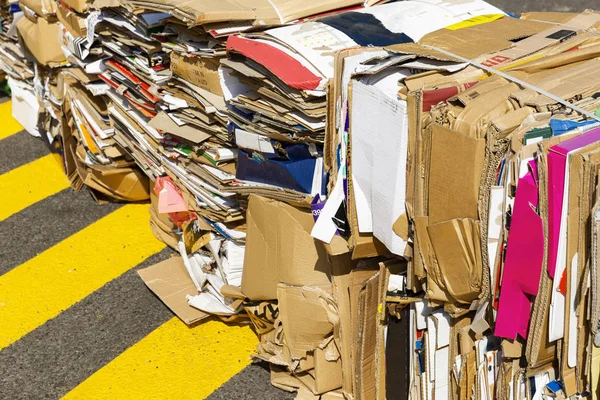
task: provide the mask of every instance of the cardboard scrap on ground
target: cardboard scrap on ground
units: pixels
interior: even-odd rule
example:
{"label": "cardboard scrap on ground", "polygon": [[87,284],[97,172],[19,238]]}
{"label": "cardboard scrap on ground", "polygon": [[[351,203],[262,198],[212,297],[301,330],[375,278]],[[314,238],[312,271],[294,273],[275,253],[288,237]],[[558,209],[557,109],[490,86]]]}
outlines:
{"label": "cardboard scrap on ground", "polygon": [[190,278],[180,257],[173,257],[155,265],[139,270],[138,273],[146,285],[186,324],[190,325],[209,317],[209,315],[188,305],[186,296],[196,294],[197,290]]}

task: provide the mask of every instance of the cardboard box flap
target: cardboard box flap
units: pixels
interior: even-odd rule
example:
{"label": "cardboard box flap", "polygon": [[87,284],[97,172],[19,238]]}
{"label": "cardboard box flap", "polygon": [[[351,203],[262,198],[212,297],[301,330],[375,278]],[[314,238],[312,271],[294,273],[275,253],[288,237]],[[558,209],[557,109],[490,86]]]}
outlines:
{"label": "cardboard box flap", "polygon": [[154,0],[152,1],[132,1],[132,3],[145,8],[159,10],[172,13],[189,24],[193,25],[227,21],[249,23],[253,25],[280,25],[298,19],[333,10],[360,4],[363,1],[351,0],[311,0],[307,1],[293,0],[253,0],[241,2],[234,0]]}
{"label": "cardboard box flap", "polygon": [[171,60],[170,68],[172,72],[180,76],[191,83],[205,90],[218,95],[223,95],[218,71],[219,65],[219,59],[208,58],[195,56],[189,57],[171,51],[170,61]]}
{"label": "cardboard box flap", "polygon": [[329,314],[321,299],[323,295],[328,296],[327,292],[317,287],[302,287],[279,284],[277,290],[279,309],[279,317],[282,323],[284,335],[284,341],[290,350],[292,358],[304,358],[308,353],[313,351],[325,341],[326,337],[333,333],[333,325],[329,319]]}
{"label": "cardboard box flap", "polygon": [[150,121],[149,126],[156,129],[184,139],[196,144],[201,143],[212,137],[212,135],[188,124],[179,125],[164,111],[158,114]]}
{"label": "cardboard box flap", "polygon": [[417,43],[403,43],[395,45],[387,46],[386,45],[385,50],[396,53],[403,54],[412,54],[416,55],[420,57],[429,58],[442,61],[454,62],[461,63],[463,60],[449,56],[446,54],[433,49],[422,45]]}
{"label": "cardboard box flap", "polygon": [[114,168],[106,173],[86,166],[82,163],[78,162],[78,171],[86,186],[98,191],[104,195],[117,200],[128,201],[143,201],[149,199],[149,181],[147,176],[137,169],[123,168]]}
{"label": "cardboard box flap", "polygon": [[313,394],[318,395],[322,394],[341,388],[342,384],[342,373],[341,360],[331,361],[326,360],[323,350],[317,349],[314,354],[314,369],[298,374],[297,377]]}
{"label": "cardboard box flap", "polygon": [[478,201],[480,181],[483,168],[485,145],[485,139],[474,139],[459,133],[440,126],[433,126],[432,137],[429,179],[429,223],[433,224],[457,218],[463,218],[478,219]]}
{"label": "cardboard box flap", "polygon": [[484,54],[496,52],[504,50],[513,46],[512,40],[519,39],[530,36],[549,28],[552,24],[536,21],[520,20],[515,18],[505,17],[497,20],[482,24],[470,26],[455,30],[445,29],[441,29],[424,36],[419,42],[419,44],[436,47],[469,59],[474,59]]}
{"label": "cardboard box flap", "polygon": [[64,54],[57,39],[59,35],[59,23],[50,23],[42,18],[37,18],[37,24],[26,18],[21,18],[17,24],[17,29],[19,33],[20,41],[24,46],[24,50],[28,50],[38,63],[43,65],[58,64],[62,63],[66,61]]}
{"label": "cardboard box flap", "polygon": [[[473,137],[482,137],[484,133],[481,129],[481,126],[485,126],[485,122],[492,120],[512,111],[513,107],[508,99],[511,93],[516,92],[520,90],[516,84],[505,82],[502,80],[498,80],[499,86],[474,98],[467,106],[457,117],[453,125],[453,129],[466,135]],[[474,86],[471,90],[476,94],[486,86],[485,83]]]}
{"label": "cardboard box flap", "polygon": [[282,283],[301,286],[325,286],[330,284],[331,267],[324,247],[310,235],[314,222],[311,211],[299,209],[282,202],[254,195],[250,195],[247,213],[247,226],[246,249],[242,281],[242,293],[252,300],[271,300],[277,298],[277,284]]}
{"label": "cardboard box flap", "polygon": [[561,12],[526,12],[521,15],[521,19],[524,20],[541,21],[551,23],[560,24],[564,24],[566,23],[578,15],[577,13]]}
{"label": "cardboard box flap", "polygon": [[20,3],[32,10],[39,16],[46,18],[53,16],[56,12],[57,7],[57,3],[51,0],[20,0]]}
{"label": "cardboard box flap", "polygon": [[192,324],[208,317],[210,315],[188,305],[186,295],[197,295],[197,290],[188,273],[180,257],[174,257],[144,269],[139,270],[138,273],[146,285],[184,322],[188,325]]}
{"label": "cardboard box flap", "polygon": [[428,225],[427,229],[440,270],[443,281],[443,285],[456,301],[465,304],[469,304],[478,297],[482,286],[482,269],[480,231],[479,222],[471,219],[456,219],[432,225]]}
{"label": "cardboard box flap", "polygon": [[86,19],[59,4],[57,8],[56,13],[58,19],[71,34],[76,38],[82,37],[86,37],[87,33],[87,28]]}
{"label": "cardboard box flap", "polygon": [[221,294],[226,297],[231,297],[237,299],[244,299],[245,297],[241,290],[242,289],[237,286],[229,285],[223,285],[220,290]]}

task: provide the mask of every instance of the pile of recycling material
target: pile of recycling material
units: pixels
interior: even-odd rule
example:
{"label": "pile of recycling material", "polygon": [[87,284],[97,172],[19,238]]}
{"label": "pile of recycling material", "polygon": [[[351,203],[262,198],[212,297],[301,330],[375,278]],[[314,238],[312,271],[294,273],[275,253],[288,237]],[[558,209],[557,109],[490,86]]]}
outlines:
{"label": "pile of recycling material", "polygon": [[516,18],[481,0],[431,0],[386,2],[347,0],[218,0],[21,0],[1,3],[0,66],[10,85],[14,118],[61,156],[62,166],[75,190],[87,188],[97,201],[149,202],[150,229],[180,255],[138,272],[147,285],[188,325],[211,316],[252,325],[261,342],[252,358],[270,363],[272,384],[303,399],[486,399],[598,398],[600,379],[600,246],[600,13],[528,13]]}

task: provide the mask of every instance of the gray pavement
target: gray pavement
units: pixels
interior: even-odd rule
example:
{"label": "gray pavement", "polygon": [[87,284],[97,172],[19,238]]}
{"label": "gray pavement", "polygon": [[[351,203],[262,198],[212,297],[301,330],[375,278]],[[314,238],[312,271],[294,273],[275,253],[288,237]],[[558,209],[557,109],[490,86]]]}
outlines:
{"label": "gray pavement", "polygon": [[506,11],[516,14],[523,12],[536,11],[549,11],[572,12],[579,12],[588,9],[600,10],[600,2],[597,0],[562,0],[558,1],[554,0],[489,0],[487,1]]}

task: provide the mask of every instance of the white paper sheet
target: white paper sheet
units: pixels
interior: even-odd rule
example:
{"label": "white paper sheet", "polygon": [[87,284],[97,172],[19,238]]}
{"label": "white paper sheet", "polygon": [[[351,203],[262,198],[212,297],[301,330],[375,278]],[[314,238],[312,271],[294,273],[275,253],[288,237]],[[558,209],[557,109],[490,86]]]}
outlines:
{"label": "white paper sheet", "polygon": [[557,252],[555,272],[552,287],[552,292],[549,316],[549,341],[552,342],[564,337],[566,297],[559,291],[560,282],[566,268],[567,260],[567,221],[569,206],[569,187],[570,161],[571,157],[569,153],[565,167],[565,177],[563,197],[563,205],[560,222],[558,248]]}
{"label": "white paper sheet", "polygon": [[[403,255],[407,243],[393,232],[393,225],[400,215],[405,212],[406,170],[406,161],[408,146],[407,106],[405,101],[391,98],[376,85],[370,86],[358,81],[354,81],[353,86],[351,118],[352,164],[352,180],[360,232],[371,232],[394,254]],[[382,84],[387,85],[390,79],[398,79],[399,77],[385,79]]]}

